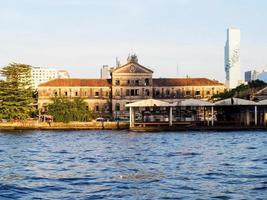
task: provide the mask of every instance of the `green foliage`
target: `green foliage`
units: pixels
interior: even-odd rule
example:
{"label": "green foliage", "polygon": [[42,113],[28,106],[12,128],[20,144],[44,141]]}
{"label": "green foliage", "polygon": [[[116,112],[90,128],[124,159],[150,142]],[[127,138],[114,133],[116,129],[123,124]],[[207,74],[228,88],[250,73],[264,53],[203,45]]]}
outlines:
{"label": "green foliage", "polygon": [[12,63],[2,68],[0,72],[6,79],[5,81],[3,80],[0,81],[0,118],[5,118],[10,120],[15,119],[24,119],[28,118],[33,111],[32,103],[33,103],[30,79],[31,66],[22,64]]}
{"label": "green foliage", "polygon": [[250,82],[246,85],[242,84],[239,86],[231,90],[226,91],[223,93],[217,94],[212,97],[213,98],[221,99],[225,99],[234,97],[246,99],[249,99],[250,97],[251,96],[259,90],[267,86],[267,82],[266,84],[264,81],[259,80],[255,80]]}
{"label": "green foliage", "polygon": [[87,108],[87,104],[80,98],[76,98],[72,101],[67,98],[59,97],[55,97],[57,98],[53,98],[53,103],[48,105],[48,114],[52,115],[54,117],[54,121],[59,122],[64,122],[66,123],[72,121],[82,121],[82,122],[91,120],[93,116],[92,117],[92,112],[90,112]]}

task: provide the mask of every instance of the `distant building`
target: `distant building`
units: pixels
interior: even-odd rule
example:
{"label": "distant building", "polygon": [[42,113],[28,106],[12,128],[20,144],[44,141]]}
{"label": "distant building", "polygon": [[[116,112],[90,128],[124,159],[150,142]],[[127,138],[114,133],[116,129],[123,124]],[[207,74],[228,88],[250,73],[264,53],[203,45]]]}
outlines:
{"label": "distant building", "polygon": [[264,69],[262,72],[257,75],[257,79],[261,80],[267,83],[267,69]]}
{"label": "distant building", "polygon": [[259,74],[260,73],[255,70],[250,70],[252,71],[247,71],[246,70],[245,75],[244,79],[245,77],[245,82],[250,82],[257,79]]}
{"label": "distant building", "polygon": [[111,68],[107,65],[103,65],[103,67],[101,69],[100,74],[100,78],[103,79],[109,79],[110,77],[110,72]]}
{"label": "distant building", "polygon": [[53,79],[62,78],[69,78],[69,75],[67,71],[63,70],[58,70],[54,68],[35,67],[34,67],[33,67],[31,71],[31,76],[32,88],[33,90],[37,89],[39,84],[46,82]]}
{"label": "distant building", "polygon": [[58,70],[57,76],[59,76],[57,77],[63,79],[70,78],[70,76],[68,72],[69,71],[63,70]]}
{"label": "distant building", "polygon": [[129,110],[126,106],[126,104],[145,99],[160,99],[170,103],[184,98],[207,99],[211,98],[215,94],[222,93],[225,89],[224,84],[205,78],[153,78],[153,71],[139,63],[136,55],[132,55],[127,58],[127,63],[121,66],[111,69],[111,79],[55,79],[39,85],[38,90],[38,108],[44,110],[48,104],[52,102],[51,98],[57,96],[67,97],[71,99],[77,97],[83,98],[89,109],[102,116],[106,115],[125,118],[129,117]]}
{"label": "distant building", "polygon": [[225,86],[229,89],[235,88],[236,87],[242,83],[241,77],[240,62],[240,30],[235,28],[229,28],[227,31],[227,40],[225,46],[225,67],[226,79]]}

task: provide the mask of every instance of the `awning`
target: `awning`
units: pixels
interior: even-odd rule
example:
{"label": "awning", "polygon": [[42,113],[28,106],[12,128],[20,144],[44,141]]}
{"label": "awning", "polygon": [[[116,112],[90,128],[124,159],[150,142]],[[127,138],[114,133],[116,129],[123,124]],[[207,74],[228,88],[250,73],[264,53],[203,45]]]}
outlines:
{"label": "awning", "polygon": [[249,105],[253,106],[251,105],[257,105],[257,103],[253,101],[237,98],[230,98],[226,99],[223,99],[225,100],[218,101],[213,104],[216,106],[236,106]]}
{"label": "awning", "polygon": [[145,99],[147,100],[142,100],[127,104],[126,103],[126,107],[169,107],[173,105],[167,102],[153,99]]}
{"label": "awning", "polygon": [[267,105],[267,99],[257,102],[257,105]]}
{"label": "awning", "polygon": [[174,103],[175,104],[177,105],[175,106],[197,106],[195,107],[202,106],[213,106],[213,103],[211,103],[207,101],[196,99],[183,99],[185,100],[181,100]]}

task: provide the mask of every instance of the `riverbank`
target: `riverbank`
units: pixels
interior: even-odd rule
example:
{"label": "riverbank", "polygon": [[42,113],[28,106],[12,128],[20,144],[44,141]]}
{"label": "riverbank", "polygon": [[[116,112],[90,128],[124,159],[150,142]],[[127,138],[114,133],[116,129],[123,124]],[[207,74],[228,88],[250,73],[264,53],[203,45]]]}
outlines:
{"label": "riverbank", "polygon": [[166,126],[156,127],[158,126],[150,127],[136,126],[132,128],[129,128],[129,122],[74,122],[64,123],[54,122],[50,124],[44,122],[32,121],[27,121],[23,122],[10,122],[0,123],[0,130],[129,130],[139,132],[148,132],[171,131],[246,131],[267,130],[267,126],[175,126],[169,127],[171,126]]}
{"label": "riverbank", "polygon": [[50,123],[34,121],[27,121],[23,122],[10,122],[0,123],[0,130],[113,130],[128,129],[129,127],[129,123],[127,122],[72,122],[66,123],[54,122]]}

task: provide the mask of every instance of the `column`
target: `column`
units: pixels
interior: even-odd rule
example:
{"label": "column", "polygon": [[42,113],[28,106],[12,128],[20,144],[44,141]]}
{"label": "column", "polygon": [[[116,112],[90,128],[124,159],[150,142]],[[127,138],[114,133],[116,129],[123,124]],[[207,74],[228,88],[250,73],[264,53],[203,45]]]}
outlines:
{"label": "column", "polygon": [[130,107],[130,127],[134,127],[135,123],[134,125],[135,121],[135,112],[134,107]]}
{"label": "column", "polygon": [[257,106],[255,106],[255,126],[257,126]]}
{"label": "column", "polygon": [[169,126],[172,126],[172,120],[173,122],[172,117],[172,107],[170,107],[169,120]]}
{"label": "column", "polygon": [[250,124],[250,117],[249,108],[247,108],[246,111],[246,125],[249,126]]}
{"label": "column", "polygon": [[211,110],[211,116],[212,114],[211,119],[211,125],[214,126],[214,107],[212,105]]}
{"label": "column", "polygon": [[130,107],[130,127],[132,127],[132,107]]}

